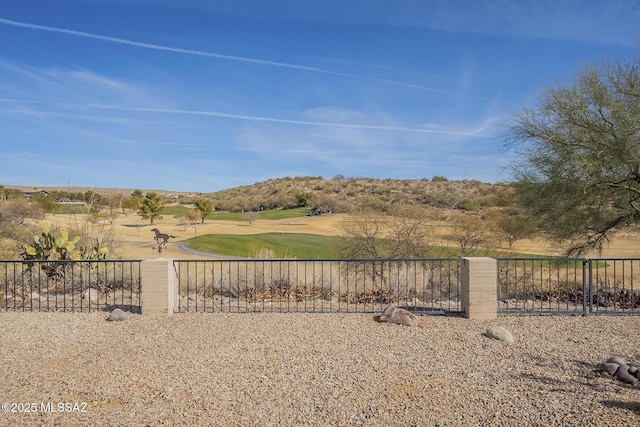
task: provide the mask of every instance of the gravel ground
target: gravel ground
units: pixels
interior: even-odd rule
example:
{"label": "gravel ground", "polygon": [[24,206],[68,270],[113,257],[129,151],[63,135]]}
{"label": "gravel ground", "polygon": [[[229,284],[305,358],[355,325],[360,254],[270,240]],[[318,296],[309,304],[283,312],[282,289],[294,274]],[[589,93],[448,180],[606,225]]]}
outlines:
{"label": "gravel ground", "polygon": [[[514,425],[620,426],[640,424],[640,387],[627,385],[595,373],[600,364],[614,354],[634,363],[640,363],[640,317],[501,317],[493,321],[472,321],[455,317],[424,317],[417,328],[377,322],[373,314],[180,314],[156,319],[134,314],[125,322],[106,322],[107,313],[0,313],[4,333],[0,334],[0,400],[28,413],[4,412],[0,415],[0,425],[220,425],[266,426],[270,425],[461,426]],[[503,326],[512,332],[516,341],[510,346],[482,335],[489,326]]]}

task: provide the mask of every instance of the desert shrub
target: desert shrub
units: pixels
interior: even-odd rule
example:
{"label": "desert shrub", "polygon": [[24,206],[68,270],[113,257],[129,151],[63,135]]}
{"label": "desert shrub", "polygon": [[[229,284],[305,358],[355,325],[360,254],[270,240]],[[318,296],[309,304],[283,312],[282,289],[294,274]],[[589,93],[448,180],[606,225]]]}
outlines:
{"label": "desert shrub", "polygon": [[478,199],[466,198],[464,198],[458,202],[456,207],[459,209],[466,211],[476,211],[480,209],[480,204]]}

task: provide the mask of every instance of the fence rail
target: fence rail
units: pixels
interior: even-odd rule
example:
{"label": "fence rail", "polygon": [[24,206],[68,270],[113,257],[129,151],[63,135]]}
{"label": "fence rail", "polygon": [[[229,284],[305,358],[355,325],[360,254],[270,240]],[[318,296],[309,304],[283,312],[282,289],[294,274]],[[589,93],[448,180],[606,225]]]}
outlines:
{"label": "fence rail", "polygon": [[640,289],[638,289],[638,280],[640,272],[640,259],[605,258],[593,259],[558,258],[522,258],[518,259],[497,259],[498,271],[497,285],[498,303],[498,313],[511,314],[640,314]]}
{"label": "fence rail", "polygon": [[[461,259],[422,259],[376,260],[173,260],[178,282],[175,305],[180,312],[378,312],[390,303],[423,314],[458,313],[462,311],[460,300]],[[640,314],[640,259],[618,258],[583,259],[579,258],[498,258],[496,263],[498,314]],[[141,312],[141,287],[140,260],[74,261],[0,261],[0,311],[101,311],[118,307],[133,312]]]}
{"label": "fence rail", "polygon": [[404,259],[398,260],[217,260],[192,261],[174,260],[174,266],[178,275],[178,300],[176,306],[180,312],[198,311],[251,312],[375,312],[392,303],[422,314],[461,311],[459,298],[460,286],[459,279],[460,259]]}
{"label": "fence rail", "polygon": [[140,260],[83,260],[75,261],[56,261],[0,261],[0,310],[7,311],[79,311],[84,312],[99,311],[119,308],[132,312],[140,312],[140,295],[141,291],[140,272]]}

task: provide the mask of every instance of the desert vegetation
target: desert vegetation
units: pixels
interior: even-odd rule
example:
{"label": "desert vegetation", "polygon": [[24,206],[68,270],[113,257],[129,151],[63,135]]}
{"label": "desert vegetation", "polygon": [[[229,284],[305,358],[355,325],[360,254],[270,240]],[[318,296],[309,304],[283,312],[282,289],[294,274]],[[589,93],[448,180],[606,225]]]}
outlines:
{"label": "desert vegetation", "polygon": [[[523,251],[517,243],[524,240],[545,242],[536,221],[519,201],[514,187],[504,184],[485,184],[478,181],[450,181],[443,177],[419,180],[376,180],[368,178],[346,178],[339,176],[328,180],[318,177],[281,178],[209,194],[171,193],[159,190],[145,193],[141,190],[74,189],[33,189],[1,187],[3,196],[0,200],[0,236],[4,241],[2,259],[16,259],[33,236],[40,233],[44,222],[50,221],[52,233],[57,236],[64,230],[73,237],[80,236],[79,247],[93,247],[98,239],[108,248],[108,258],[122,258],[122,240],[143,240],[152,217],[163,228],[170,227],[180,240],[196,238],[188,242],[196,249],[233,256],[251,257],[262,249],[271,249],[281,256],[304,259],[333,258],[388,258],[451,257],[474,255],[502,256],[542,252],[543,243]],[[300,220],[328,223],[323,229],[311,231],[295,225]],[[278,204],[266,203],[273,194],[290,194]],[[243,224],[248,228],[228,228],[231,223]],[[447,202],[426,203],[447,196]],[[280,224],[276,229],[268,227],[269,222]],[[315,219],[308,216],[310,212],[321,215]],[[143,258],[150,255],[134,255],[126,257]],[[131,226],[137,233],[130,236]],[[248,205],[240,200],[253,200]]]}
{"label": "desert vegetation", "polygon": [[231,211],[300,207],[315,208],[328,212],[347,213],[363,205],[376,206],[382,209],[390,209],[393,205],[404,204],[428,207],[468,210],[478,210],[484,207],[506,205],[512,201],[512,190],[505,184],[488,184],[473,180],[451,181],[439,176],[434,180],[426,179],[407,180],[346,177],[339,175],[329,179],[318,177],[287,177],[265,181],[208,194],[205,196],[212,200],[216,210]]}
{"label": "desert vegetation", "polygon": [[515,187],[521,203],[531,215],[540,218],[539,232],[563,245],[568,254],[578,255],[594,249],[601,249],[613,233],[637,224],[640,216],[640,152],[638,142],[637,118],[640,114],[640,57],[629,60],[605,61],[585,65],[571,82],[557,84],[544,90],[539,96],[537,103],[522,109],[515,117],[505,137],[508,145],[516,154],[516,160],[512,165]]}
{"label": "desert vegetation", "polygon": [[[134,214],[151,224],[167,216],[185,231],[190,228],[197,237],[199,226],[210,220],[223,221],[242,221],[250,225],[261,220],[282,220],[305,217],[310,211],[323,215],[342,214],[341,225],[327,232],[336,237],[329,247],[325,245],[320,251],[338,257],[417,257],[429,255],[429,247],[437,244],[434,232],[427,226],[434,221],[447,221],[459,215],[471,215],[486,225],[493,221],[483,213],[489,208],[500,210],[513,203],[513,190],[505,184],[484,184],[477,181],[450,181],[443,177],[418,180],[378,180],[370,178],[347,178],[339,176],[329,180],[318,177],[286,177],[208,194],[178,194],[159,191],[88,189],[22,189],[2,187],[3,197],[0,201],[0,234],[12,243],[4,258],[10,259],[22,252],[24,245],[42,226],[43,215],[66,216],[75,218],[66,233],[81,236],[80,246],[85,247],[97,239],[106,242],[110,255],[117,253],[118,240],[116,230],[119,217]],[[18,226],[14,230],[24,230],[23,234],[8,231],[11,224]],[[248,256],[245,250],[232,255]],[[52,227],[53,234],[63,232]],[[373,235],[368,227],[377,229]]]}
{"label": "desert vegetation", "polygon": [[[256,231],[229,234],[260,234],[257,225],[261,220],[300,217],[304,211],[325,215],[341,215],[341,221],[323,233],[340,237],[338,256],[342,258],[416,258],[428,256],[467,256],[498,249],[512,251],[520,241],[536,239],[553,242],[554,251],[574,256],[600,253],[614,236],[637,233],[640,214],[640,152],[637,141],[637,118],[640,114],[640,59],[585,64],[572,82],[556,84],[541,93],[536,103],[519,111],[504,135],[506,146],[515,154],[511,169],[513,182],[488,184],[475,180],[453,181],[437,175],[429,179],[379,179],[338,175],[328,180],[320,176],[284,177],[210,193],[172,193],[160,191],[81,189],[24,189],[0,186],[0,255],[6,258],[25,253],[24,245],[42,225],[43,215],[64,214],[74,218],[73,229],[66,232],[79,236],[78,245],[88,249],[99,238],[113,255],[117,241],[114,230],[119,216],[133,212],[151,224],[169,214],[184,231],[191,225],[195,234],[208,221],[232,220],[245,222]],[[433,248],[441,248],[438,255]]]}

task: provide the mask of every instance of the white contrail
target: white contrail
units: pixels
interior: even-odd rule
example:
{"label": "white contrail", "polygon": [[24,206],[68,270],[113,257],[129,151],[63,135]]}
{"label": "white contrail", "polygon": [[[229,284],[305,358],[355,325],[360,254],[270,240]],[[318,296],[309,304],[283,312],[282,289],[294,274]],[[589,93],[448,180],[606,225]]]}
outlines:
{"label": "white contrail", "polygon": [[246,57],[231,55],[227,55],[197,50],[187,49],[142,42],[74,30],[62,28],[39,25],[0,18],[0,24],[9,25],[29,29],[53,32],[133,46],[149,49],[227,60],[251,63],[272,66],[333,75],[363,80],[373,81],[415,89],[423,91],[485,101],[516,105],[509,102],[486,98],[478,97],[462,93],[446,91],[433,88],[412,83],[394,80],[371,77],[360,75],[329,70],[321,68],[281,62]]}
{"label": "white contrail", "polygon": [[[97,104],[82,104],[62,103],[6,98],[0,98],[0,103],[4,102],[49,105],[55,106],[57,105],[69,108],[91,108],[107,110],[150,113],[169,114],[174,114],[215,117],[249,121],[256,121],[277,123],[310,126],[320,126],[359,129],[380,130],[435,134],[439,134],[461,136],[469,136],[489,138],[494,137],[483,132],[486,126],[481,126],[478,130],[472,131],[443,130],[398,126],[387,126],[345,123],[312,121],[276,118],[274,117],[245,115],[213,111],[159,108],[143,107],[127,107],[115,105]],[[2,112],[20,112],[15,110],[3,109]]]}
{"label": "white contrail", "polygon": [[134,107],[125,107],[109,105],[102,105],[94,104],[89,107],[100,109],[106,109],[124,111],[191,115],[217,117],[242,120],[268,122],[288,124],[310,126],[320,126],[359,129],[395,131],[434,134],[441,134],[461,136],[490,137],[489,135],[479,134],[476,132],[469,132],[450,130],[440,130],[420,128],[396,126],[388,126],[326,122],[308,121],[302,120],[284,119],[260,116],[243,115],[211,111],[176,109],[156,108]]}
{"label": "white contrail", "polygon": [[59,33],[111,42],[144,48],[199,56],[236,61],[246,62],[272,66],[289,68],[307,71],[337,75],[351,77],[358,77],[348,74],[314,67],[252,58],[231,55],[227,55],[190,49],[179,48],[130,40],[69,29],[32,24],[0,18],[0,24],[4,24],[18,27]]}

